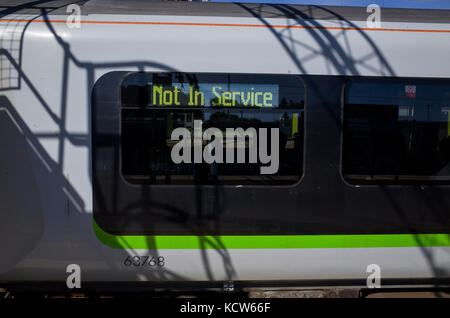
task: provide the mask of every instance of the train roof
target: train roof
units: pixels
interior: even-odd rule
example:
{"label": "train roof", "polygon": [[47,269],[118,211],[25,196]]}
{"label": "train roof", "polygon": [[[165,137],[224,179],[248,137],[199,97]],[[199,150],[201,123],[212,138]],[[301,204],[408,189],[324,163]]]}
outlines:
{"label": "train roof", "polygon": [[[328,20],[338,20],[363,21],[367,19],[368,14],[365,7],[329,6],[278,4],[232,3],[190,2],[170,2],[135,0],[89,0],[76,2],[81,8],[82,15],[97,14],[128,15],[138,14],[143,15],[199,16],[238,17],[277,18]],[[395,22],[440,23],[450,23],[450,10],[420,9],[383,8],[381,13],[382,21]],[[46,10],[48,15],[67,15],[66,6],[75,2],[72,0],[38,1],[10,0],[0,2],[1,17],[5,17],[9,14],[21,14],[34,13],[38,10]]]}

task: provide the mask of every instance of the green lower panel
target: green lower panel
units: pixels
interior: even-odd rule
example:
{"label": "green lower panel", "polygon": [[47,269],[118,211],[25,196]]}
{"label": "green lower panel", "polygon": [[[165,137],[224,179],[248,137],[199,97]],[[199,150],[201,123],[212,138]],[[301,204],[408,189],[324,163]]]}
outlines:
{"label": "green lower panel", "polygon": [[368,234],[360,235],[356,234],[346,235],[276,235],[226,236],[139,236],[128,235],[116,236],[105,232],[94,222],[94,231],[99,240],[106,245],[113,248],[126,249],[244,249],[276,249],[299,248],[353,248],[376,247],[411,247],[450,246],[450,234]]}

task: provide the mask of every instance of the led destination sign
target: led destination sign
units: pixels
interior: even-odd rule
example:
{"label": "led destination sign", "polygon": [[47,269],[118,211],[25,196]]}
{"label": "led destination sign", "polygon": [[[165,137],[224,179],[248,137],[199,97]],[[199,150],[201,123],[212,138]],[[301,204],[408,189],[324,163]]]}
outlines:
{"label": "led destination sign", "polygon": [[126,77],[122,84],[122,101],[124,106],[170,107],[221,107],[252,108],[299,108],[302,100],[298,93],[299,82],[294,77],[280,77],[287,80],[280,82],[280,78],[267,75],[247,76],[236,74],[208,74],[164,73],[135,73]]}
{"label": "led destination sign", "polygon": [[278,88],[276,85],[246,84],[216,84],[184,85],[177,83],[169,87],[161,85],[149,85],[151,97],[149,105],[156,106],[194,106],[231,107],[235,106],[246,107],[276,107],[278,102]]}

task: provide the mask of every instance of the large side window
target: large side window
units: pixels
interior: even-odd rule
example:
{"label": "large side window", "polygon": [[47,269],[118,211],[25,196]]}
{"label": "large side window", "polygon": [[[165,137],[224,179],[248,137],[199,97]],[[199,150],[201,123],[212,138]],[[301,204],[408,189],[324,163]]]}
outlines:
{"label": "large side window", "polygon": [[304,97],[304,87],[298,76],[278,75],[219,74],[147,73],[139,72],[127,76],[122,83],[121,97],[121,172],[126,181],[136,184],[232,184],[236,185],[255,184],[292,184],[297,182],[303,173]]}
{"label": "large side window", "polygon": [[450,82],[433,80],[393,79],[384,80],[356,80],[347,85],[345,92],[342,171],[345,179],[352,184],[403,184],[407,183],[418,184],[450,184]]}

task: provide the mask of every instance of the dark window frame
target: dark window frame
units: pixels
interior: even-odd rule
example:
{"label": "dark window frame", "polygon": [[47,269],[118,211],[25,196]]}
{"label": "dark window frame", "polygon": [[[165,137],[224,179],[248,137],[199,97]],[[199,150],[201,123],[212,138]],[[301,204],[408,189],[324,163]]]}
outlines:
{"label": "dark window frame", "polygon": [[122,148],[122,130],[123,126],[122,119],[122,92],[123,82],[130,76],[134,74],[141,73],[153,74],[157,73],[162,74],[172,74],[177,72],[149,72],[129,71],[122,78],[119,85],[119,129],[120,141],[118,146],[119,158],[119,174],[122,181],[131,186],[140,187],[140,186],[161,187],[214,187],[216,186],[233,188],[237,186],[244,187],[266,188],[271,187],[294,187],[299,185],[303,180],[305,175],[306,155],[306,137],[307,129],[306,125],[307,121],[306,117],[307,115],[306,107],[307,103],[307,87],[301,75],[293,74],[270,74],[248,73],[210,73],[206,72],[188,73],[181,73],[183,74],[206,75],[223,75],[254,76],[274,76],[295,78],[298,82],[298,88],[303,90],[303,108],[281,108],[275,107],[266,109],[257,107],[248,108],[235,106],[230,107],[220,106],[187,106],[183,107],[165,106],[148,106],[145,108],[149,110],[172,111],[200,111],[223,110],[227,109],[232,110],[248,110],[246,111],[256,110],[264,112],[279,112],[284,111],[301,113],[303,130],[301,138],[300,158],[298,158],[299,168],[299,172],[295,181],[288,183],[269,184],[262,182],[249,183],[249,184],[234,182],[236,183],[221,183],[217,184],[205,183],[183,183],[179,184],[149,183],[139,183],[131,182],[124,176],[122,166],[123,161]]}

